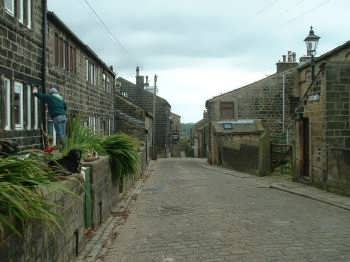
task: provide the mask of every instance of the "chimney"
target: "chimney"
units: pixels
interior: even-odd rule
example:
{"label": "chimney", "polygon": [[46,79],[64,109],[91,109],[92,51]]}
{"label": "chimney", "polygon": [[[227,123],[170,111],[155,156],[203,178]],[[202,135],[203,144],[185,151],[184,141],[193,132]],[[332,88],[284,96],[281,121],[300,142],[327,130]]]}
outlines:
{"label": "chimney", "polygon": [[279,73],[290,69],[298,65],[298,64],[296,61],[296,53],[289,50],[287,55],[282,55],[282,62],[279,61],[276,65],[277,65],[277,73]]}
{"label": "chimney", "polygon": [[144,89],[145,84],[144,81],[144,76],[141,76],[140,74],[140,70],[139,66],[137,66],[136,71],[136,85],[139,89],[140,88]]}
{"label": "chimney", "polygon": [[288,63],[292,63],[292,52],[290,51],[288,51]]}
{"label": "chimney", "polygon": [[147,74],[146,79],[145,87],[149,87],[149,78]]}
{"label": "chimney", "polygon": [[112,65],[108,68],[113,72],[115,72],[112,70],[114,70],[113,66]]}

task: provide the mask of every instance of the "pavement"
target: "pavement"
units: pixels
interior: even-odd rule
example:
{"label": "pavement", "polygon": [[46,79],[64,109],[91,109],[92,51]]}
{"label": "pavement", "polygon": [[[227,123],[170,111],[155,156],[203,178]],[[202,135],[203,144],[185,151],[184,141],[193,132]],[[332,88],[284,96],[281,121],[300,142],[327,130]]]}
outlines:
{"label": "pavement", "polygon": [[309,261],[325,262],[350,261],[350,213],[347,209],[349,200],[317,189],[294,183],[285,179],[270,177],[261,178],[233,171],[208,166],[203,160],[189,159],[164,159],[153,163],[151,175],[133,196],[128,206],[128,215],[124,222],[115,227],[109,243],[103,245],[103,251],[96,261],[117,262],[147,262],[158,261],[162,262],[193,261],[211,262],[216,261],[272,261]]}

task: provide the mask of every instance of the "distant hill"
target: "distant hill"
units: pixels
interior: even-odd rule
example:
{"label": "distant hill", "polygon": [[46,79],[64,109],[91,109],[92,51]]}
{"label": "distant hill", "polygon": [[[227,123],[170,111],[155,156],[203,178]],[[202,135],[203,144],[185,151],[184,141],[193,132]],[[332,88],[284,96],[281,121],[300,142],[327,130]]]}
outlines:
{"label": "distant hill", "polygon": [[181,123],[181,138],[185,138],[190,140],[191,138],[191,130],[195,124],[193,123]]}

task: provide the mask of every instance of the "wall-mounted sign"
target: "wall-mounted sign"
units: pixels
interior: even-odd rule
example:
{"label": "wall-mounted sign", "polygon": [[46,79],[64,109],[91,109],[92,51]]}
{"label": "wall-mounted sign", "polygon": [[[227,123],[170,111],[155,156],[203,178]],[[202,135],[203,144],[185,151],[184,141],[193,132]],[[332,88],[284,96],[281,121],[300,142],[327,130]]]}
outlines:
{"label": "wall-mounted sign", "polygon": [[311,95],[308,97],[308,101],[314,102],[315,101],[319,101],[320,99],[320,95],[318,94],[314,94],[316,95]]}
{"label": "wall-mounted sign", "polygon": [[231,123],[223,123],[223,128],[226,129],[233,129],[233,124]]}

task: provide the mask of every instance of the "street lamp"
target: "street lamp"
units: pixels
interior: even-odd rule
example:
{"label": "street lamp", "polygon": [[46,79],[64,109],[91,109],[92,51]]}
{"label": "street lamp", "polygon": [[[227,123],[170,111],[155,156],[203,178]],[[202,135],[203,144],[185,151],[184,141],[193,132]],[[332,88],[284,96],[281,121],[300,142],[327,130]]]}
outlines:
{"label": "street lamp", "polygon": [[316,51],[320,37],[316,35],[315,35],[312,25],[310,28],[309,35],[305,38],[304,42],[306,43],[307,51],[307,56],[311,57],[312,76],[312,83],[315,79],[315,69],[314,56],[316,55]]}

